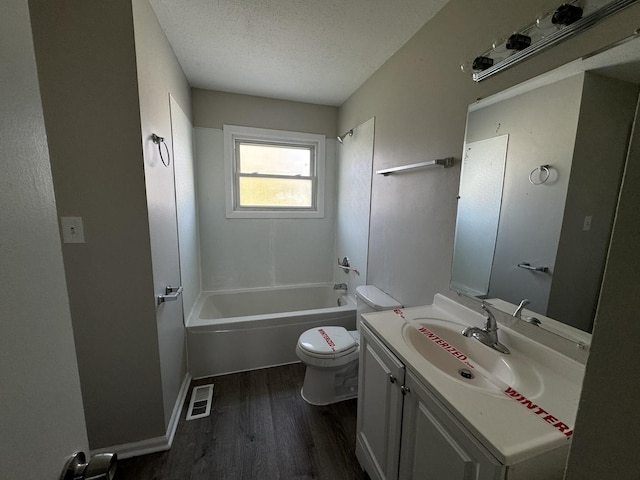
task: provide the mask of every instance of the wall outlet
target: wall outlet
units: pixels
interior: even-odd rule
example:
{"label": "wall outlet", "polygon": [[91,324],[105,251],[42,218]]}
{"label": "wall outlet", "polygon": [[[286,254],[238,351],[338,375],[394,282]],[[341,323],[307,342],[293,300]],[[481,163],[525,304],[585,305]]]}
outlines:
{"label": "wall outlet", "polygon": [[592,220],[592,216],[590,215],[586,216],[585,216],[583,223],[583,227],[582,230],[585,231],[589,231],[591,228]]}
{"label": "wall outlet", "polygon": [[82,217],[61,217],[61,224],[63,240],[64,243],[85,243],[83,227]]}

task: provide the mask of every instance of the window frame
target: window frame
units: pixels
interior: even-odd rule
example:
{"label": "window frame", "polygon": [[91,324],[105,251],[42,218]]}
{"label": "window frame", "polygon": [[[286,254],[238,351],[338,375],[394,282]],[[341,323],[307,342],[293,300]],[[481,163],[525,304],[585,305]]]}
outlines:
{"label": "window frame", "polygon": [[[325,149],[326,137],[323,135],[231,125],[223,125],[225,169],[226,218],[324,218],[325,162]],[[286,147],[309,147],[312,153],[310,177],[260,174],[240,174],[238,167],[238,145],[243,142],[248,143],[279,145]],[[257,178],[300,178],[312,180],[312,207],[239,207],[239,183],[241,176]]]}

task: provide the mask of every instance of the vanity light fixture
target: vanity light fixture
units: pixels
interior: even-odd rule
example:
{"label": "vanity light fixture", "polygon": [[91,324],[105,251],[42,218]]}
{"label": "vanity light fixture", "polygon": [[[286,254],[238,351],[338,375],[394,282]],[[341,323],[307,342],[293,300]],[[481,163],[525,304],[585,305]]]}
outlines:
{"label": "vanity light fixture", "polygon": [[563,4],[556,10],[552,16],[552,24],[556,25],[560,25],[567,26],[582,18],[583,10],[580,6],[567,4]]}
{"label": "vanity light fixture", "polygon": [[494,65],[494,59],[489,57],[483,56],[479,56],[474,59],[472,66],[473,71],[482,71],[488,69]]}
{"label": "vanity light fixture", "polygon": [[465,62],[461,67],[463,72],[471,71],[474,81],[479,82],[520,62],[539,53],[544,50],[586,30],[603,20],[640,1],[640,0],[574,0],[559,6],[555,11],[539,16],[534,23],[510,35],[506,41],[494,41],[491,49],[479,55],[471,62]]}
{"label": "vanity light fixture", "polygon": [[514,34],[510,36],[506,43],[506,49],[518,51],[523,50],[531,45],[531,37],[523,34],[514,33]]}

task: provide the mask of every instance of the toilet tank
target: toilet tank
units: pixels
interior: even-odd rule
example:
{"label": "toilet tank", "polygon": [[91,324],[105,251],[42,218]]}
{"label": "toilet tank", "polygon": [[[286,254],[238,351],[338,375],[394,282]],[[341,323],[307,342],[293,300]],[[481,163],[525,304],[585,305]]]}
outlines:
{"label": "toilet tank", "polygon": [[403,306],[399,302],[373,285],[364,285],[356,288],[357,312],[357,326],[359,331],[360,323],[360,316],[365,313],[395,309],[396,308],[400,308]]}

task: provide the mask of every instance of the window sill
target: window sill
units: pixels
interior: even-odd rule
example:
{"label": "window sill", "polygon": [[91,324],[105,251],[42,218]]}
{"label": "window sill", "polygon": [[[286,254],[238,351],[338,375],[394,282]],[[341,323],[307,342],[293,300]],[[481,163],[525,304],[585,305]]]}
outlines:
{"label": "window sill", "polygon": [[258,211],[253,211],[248,210],[244,211],[226,211],[226,218],[231,219],[302,219],[306,218],[311,219],[315,219],[324,218],[324,211],[266,211],[262,210]]}

